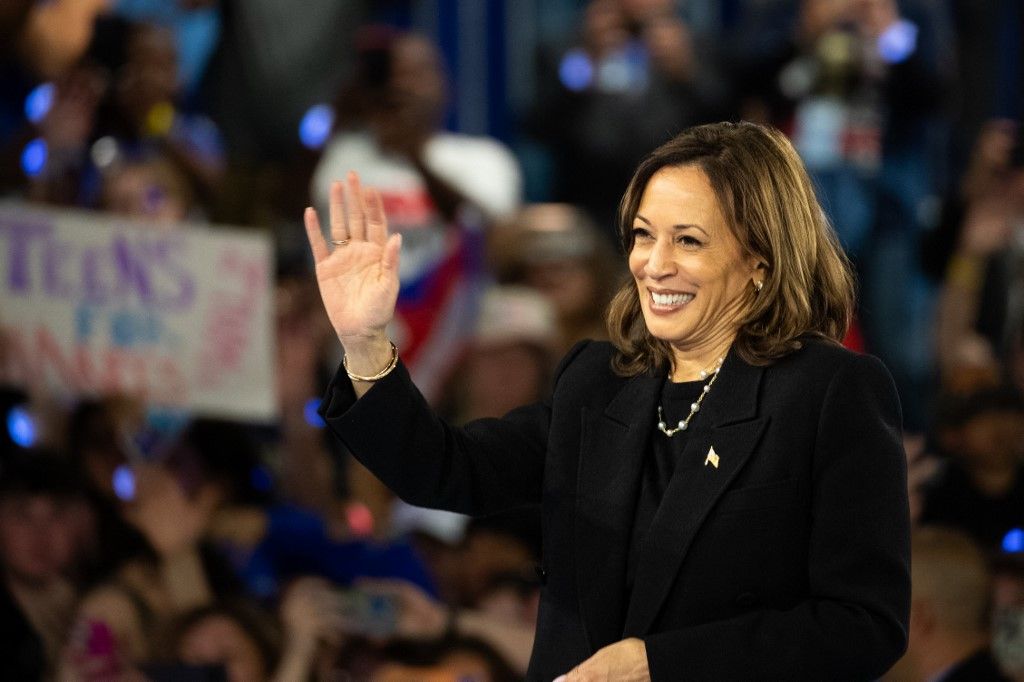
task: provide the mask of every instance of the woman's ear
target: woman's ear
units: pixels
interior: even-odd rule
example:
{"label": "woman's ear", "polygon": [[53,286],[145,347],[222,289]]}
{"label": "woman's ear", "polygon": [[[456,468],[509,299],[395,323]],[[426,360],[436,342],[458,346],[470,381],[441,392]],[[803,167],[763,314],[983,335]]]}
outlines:
{"label": "woman's ear", "polygon": [[759,260],[756,256],[752,256],[750,261],[751,283],[756,293],[760,292],[764,285],[767,272],[767,264],[763,261]]}

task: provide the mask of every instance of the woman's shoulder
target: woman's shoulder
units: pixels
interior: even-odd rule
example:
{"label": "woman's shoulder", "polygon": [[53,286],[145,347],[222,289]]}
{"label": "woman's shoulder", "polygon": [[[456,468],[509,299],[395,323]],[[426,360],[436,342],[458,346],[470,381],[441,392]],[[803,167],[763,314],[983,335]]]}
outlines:
{"label": "woman's shoulder", "polygon": [[615,352],[615,348],[610,342],[589,339],[585,339],[578,342],[570,348],[561,361],[556,376],[570,370],[574,373],[579,371],[592,370],[603,366],[611,374],[611,361]]}
{"label": "woman's shoulder", "polygon": [[867,367],[872,366],[884,369],[884,365],[874,356],[849,349],[834,341],[815,337],[806,337],[801,340],[800,348],[779,359],[773,366],[781,370],[790,371],[816,373],[831,377],[835,373],[850,367]]}
{"label": "woman's shoulder", "polygon": [[869,393],[877,395],[896,393],[895,385],[890,373],[881,360],[872,355],[849,349],[835,342],[817,338],[807,338],[802,340],[801,348],[783,357],[769,367],[769,383],[777,387],[789,386],[794,387],[806,396],[824,397],[825,392],[839,390],[851,390],[859,386]]}
{"label": "woman's shoulder", "polygon": [[575,390],[625,381],[613,372],[611,363],[615,352],[614,346],[609,342],[586,339],[576,343],[561,360],[554,374],[554,381],[556,390],[561,386],[570,386]]}

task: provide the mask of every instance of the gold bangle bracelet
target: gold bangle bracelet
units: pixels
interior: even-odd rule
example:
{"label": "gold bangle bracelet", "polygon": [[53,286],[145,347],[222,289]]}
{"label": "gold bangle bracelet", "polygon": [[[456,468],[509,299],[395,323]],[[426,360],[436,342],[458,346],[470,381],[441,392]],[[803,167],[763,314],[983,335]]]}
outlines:
{"label": "gold bangle bracelet", "polygon": [[383,378],[392,372],[398,364],[398,352],[397,348],[393,342],[389,341],[391,348],[392,355],[390,360],[386,367],[375,375],[367,376],[363,376],[354,374],[350,371],[348,366],[347,355],[343,356],[342,362],[345,370],[350,380],[364,382],[374,382]]}

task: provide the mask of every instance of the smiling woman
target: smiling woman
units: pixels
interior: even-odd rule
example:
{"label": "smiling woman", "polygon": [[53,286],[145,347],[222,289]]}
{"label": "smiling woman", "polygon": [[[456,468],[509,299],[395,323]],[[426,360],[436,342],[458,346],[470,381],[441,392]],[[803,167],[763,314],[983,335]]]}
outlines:
{"label": "smiling woman", "polygon": [[312,210],[306,224],[325,306],[349,359],[332,381],[320,410],[326,422],[366,466],[409,503],[481,515],[525,505],[541,505],[543,522],[542,595],[528,679],[533,680],[867,680],[879,678],[904,651],[909,607],[909,516],[899,403],[889,374],[878,360],[841,347],[854,302],[851,272],[793,147],[780,132],[748,123],[721,123],[689,129],[651,154],[639,167],[620,206],[621,239],[633,277],[618,293],[608,313],[612,343],[583,342],[570,351],[557,370],[549,400],[456,429],[436,417],[414,385],[383,331],[394,313],[399,243],[389,236],[380,203],[351,177],[343,207],[339,185],[332,206],[332,234],[340,234],[347,206],[352,240],[331,252]]}

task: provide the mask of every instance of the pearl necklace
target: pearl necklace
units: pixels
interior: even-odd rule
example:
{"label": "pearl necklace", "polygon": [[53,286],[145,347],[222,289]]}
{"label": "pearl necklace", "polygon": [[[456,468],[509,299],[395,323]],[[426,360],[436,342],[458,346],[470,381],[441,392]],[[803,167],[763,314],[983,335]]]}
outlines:
{"label": "pearl necklace", "polygon": [[725,359],[724,356],[718,359],[715,366],[711,371],[703,370],[700,373],[700,379],[705,379],[710,375],[710,379],[704,386],[701,393],[695,402],[691,403],[689,415],[684,419],[679,421],[676,427],[672,428],[668,428],[663,415],[663,409],[661,405],[658,406],[658,418],[657,427],[666,437],[672,437],[676,434],[687,429],[691,420],[700,409],[701,405],[718,376]]}

